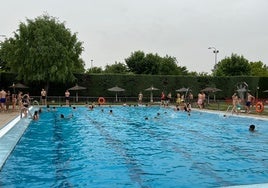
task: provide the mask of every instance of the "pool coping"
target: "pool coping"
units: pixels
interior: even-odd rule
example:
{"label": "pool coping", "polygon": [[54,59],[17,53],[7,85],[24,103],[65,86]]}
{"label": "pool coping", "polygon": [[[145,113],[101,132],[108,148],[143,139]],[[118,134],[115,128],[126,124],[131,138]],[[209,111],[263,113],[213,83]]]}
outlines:
{"label": "pool coping", "polygon": [[[14,149],[16,145],[32,120],[31,118],[21,118],[21,115],[17,115],[17,116],[7,123],[3,125],[3,126],[0,130],[0,171],[11,153]],[[33,108],[34,107],[30,107],[29,109],[32,114]]]}
{"label": "pool coping", "polygon": [[236,113],[229,112],[219,111],[213,110],[203,109],[199,109],[195,108],[191,110],[196,111],[209,113],[218,114],[220,114],[224,116],[225,115],[227,117],[231,117],[229,116],[236,117],[251,118],[255,119],[264,120],[268,120],[268,117],[267,116],[259,115],[243,113],[236,114]]}

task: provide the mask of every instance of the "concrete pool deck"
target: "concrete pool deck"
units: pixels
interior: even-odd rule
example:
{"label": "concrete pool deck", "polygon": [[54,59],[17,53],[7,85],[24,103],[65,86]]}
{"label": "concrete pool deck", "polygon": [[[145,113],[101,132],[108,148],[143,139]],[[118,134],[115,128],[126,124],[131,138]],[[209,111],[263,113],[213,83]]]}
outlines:
{"label": "concrete pool deck", "polygon": [[17,117],[18,116],[20,115],[19,111],[13,111],[15,112],[11,111],[13,112],[0,112],[0,129],[1,129],[7,124]]}

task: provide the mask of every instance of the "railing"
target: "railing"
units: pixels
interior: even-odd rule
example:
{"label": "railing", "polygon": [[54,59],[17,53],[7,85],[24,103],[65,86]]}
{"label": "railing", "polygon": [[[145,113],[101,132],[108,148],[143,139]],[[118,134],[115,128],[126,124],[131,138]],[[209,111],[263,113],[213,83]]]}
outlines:
{"label": "railing", "polygon": [[[89,97],[79,96],[78,98],[75,96],[70,96],[70,104],[86,104],[93,103],[93,102],[97,103],[99,97]],[[138,102],[138,97],[117,97],[117,102],[115,97],[104,97],[107,104],[108,103],[133,103]],[[47,103],[49,104],[62,105],[66,104],[65,97],[63,96],[48,96],[47,99]],[[32,101],[38,101],[41,106],[42,104],[41,96],[30,96],[31,100]],[[206,106],[213,105],[226,102],[223,100],[219,100],[215,101],[210,101],[210,103],[205,105]],[[143,97],[143,103],[149,103],[150,101],[150,96],[146,97]],[[155,103],[159,103],[161,101],[161,97],[154,97],[153,100]],[[176,99],[174,98],[172,98],[170,102],[174,104],[176,103]],[[192,103],[194,106],[197,100],[197,99],[193,99],[192,102]]]}
{"label": "railing", "polygon": [[[98,98],[100,97],[87,97],[79,96],[78,98],[75,96],[70,96],[69,99],[70,99],[69,102],[71,104],[89,104],[94,103],[92,102],[98,103]],[[107,104],[108,103],[133,103],[138,102],[138,97],[117,97],[117,102],[115,97],[104,97]],[[47,100],[47,104],[64,105],[66,104],[66,101],[64,96],[48,96],[46,100]],[[41,96],[30,96],[32,102],[33,101],[38,101],[41,106],[42,104]],[[149,103],[150,101],[150,97],[143,97],[143,102],[145,103]],[[156,102],[160,102],[160,97],[155,97],[154,100]],[[175,102],[175,99],[174,101],[171,102]]]}
{"label": "railing", "polygon": [[229,105],[225,113],[226,116],[230,109],[231,109],[232,112],[233,110],[232,106],[233,107],[232,105]]}
{"label": "railing", "polygon": [[[215,110],[226,111],[226,109],[230,110],[230,106],[231,104],[230,100],[217,100],[215,101],[210,101],[208,104],[206,100],[205,103],[205,109],[210,109]],[[138,104],[138,97],[118,97],[116,102],[116,97],[104,97],[106,102],[106,104],[121,104],[125,103],[130,104]],[[76,98],[76,96],[71,96],[70,99],[69,103],[72,105],[79,104],[79,105],[83,105],[95,103],[97,104],[98,102],[98,98],[100,97],[85,97],[83,96]],[[65,97],[63,96],[48,96],[47,99],[47,104],[54,105],[64,105],[66,104]],[[41,106],[42,104],[43,106],[42,101],[40,96],[31,96],[31,101],[38,101]],[[197,99],[193,99],[190,105],[194,108],[198,108],[197,101]],[[159,98],[161,97],[155,97],[153,98],[154,104],[160,104],[161,99]],[[150,96],[146,97],[143,97],[143,103],[150,103]],[[170,104],[175,105],[176,105],[176,99],[172,97]],[[242,109],[243,109],[245,105],[243,101],[242,105]],[[260,100],[259,98],[259,101],[264,101],[266,100]],[[263,103],[266,104],[265,102]]]}

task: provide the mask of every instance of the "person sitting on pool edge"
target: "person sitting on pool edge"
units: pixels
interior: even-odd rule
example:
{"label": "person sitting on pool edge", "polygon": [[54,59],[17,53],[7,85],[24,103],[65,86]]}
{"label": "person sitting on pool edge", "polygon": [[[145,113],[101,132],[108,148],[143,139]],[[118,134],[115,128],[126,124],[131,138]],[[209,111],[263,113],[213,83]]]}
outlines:
{"label": "person sitting on pool edge", "polygon": [[254,126],[253,124],[249,126],[249,130],[250,132],[254,132],[255,130],[255,124]]}

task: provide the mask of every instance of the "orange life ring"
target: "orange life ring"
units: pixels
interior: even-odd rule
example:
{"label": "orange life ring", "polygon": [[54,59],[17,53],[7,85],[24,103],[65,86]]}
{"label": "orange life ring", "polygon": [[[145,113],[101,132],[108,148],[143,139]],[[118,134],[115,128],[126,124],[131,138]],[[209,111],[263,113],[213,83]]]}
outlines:
{"label": "orange life ring", "polygon": [[98,98],[98,103],[102,105],[103,104],[105,103],[105,98],[101,97]]}
{"label": "orange life ring", "polygon": [[262,102],[258,102],[256,105],[256,112],[260,113],[264,111],[264,106]]}

